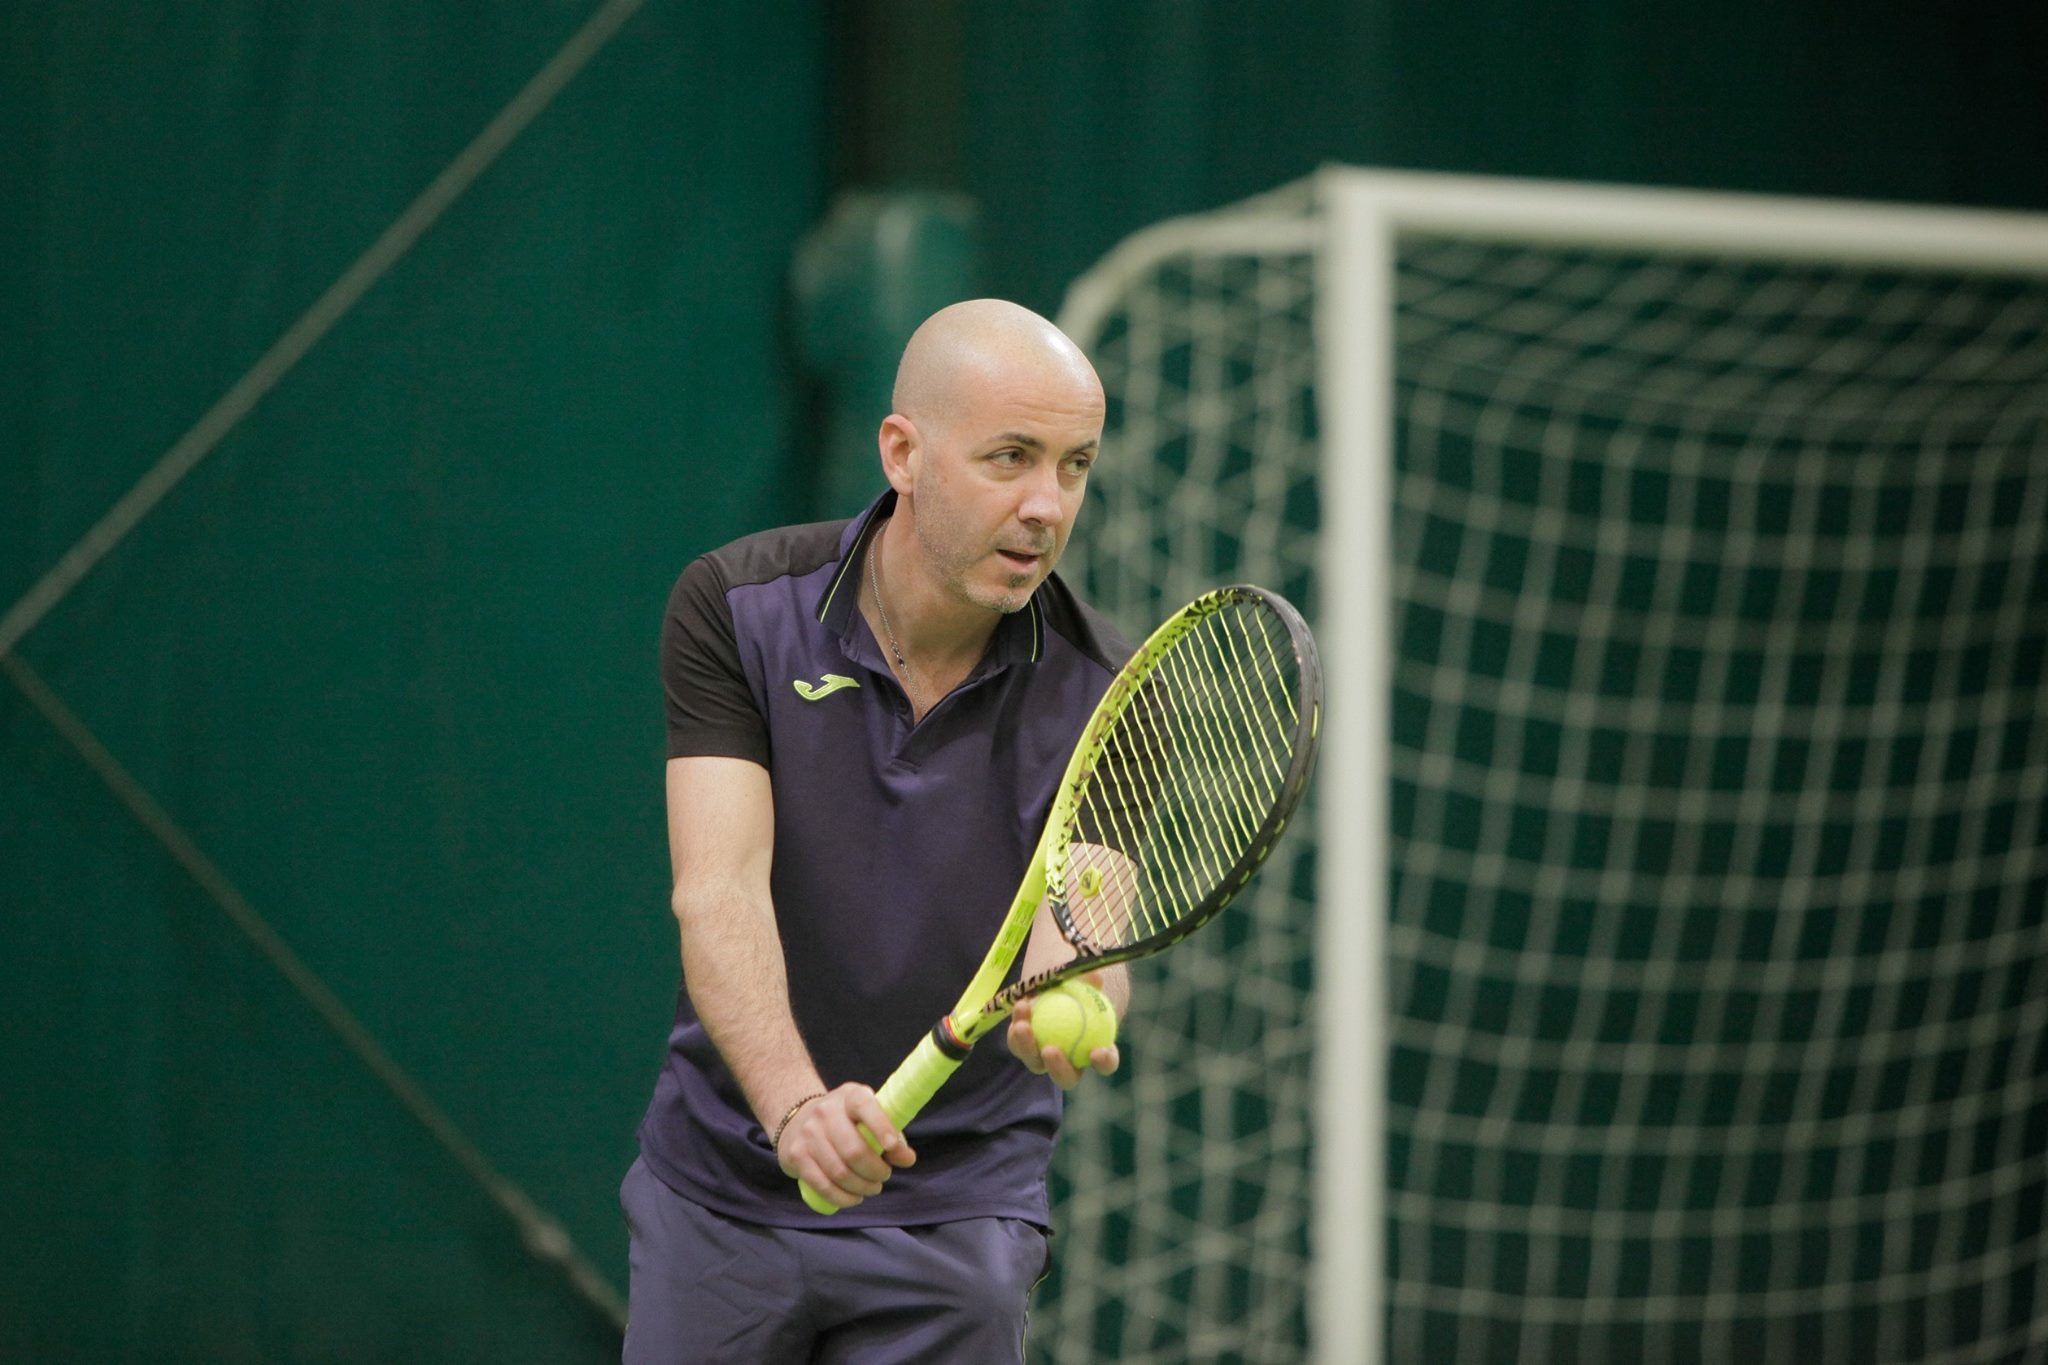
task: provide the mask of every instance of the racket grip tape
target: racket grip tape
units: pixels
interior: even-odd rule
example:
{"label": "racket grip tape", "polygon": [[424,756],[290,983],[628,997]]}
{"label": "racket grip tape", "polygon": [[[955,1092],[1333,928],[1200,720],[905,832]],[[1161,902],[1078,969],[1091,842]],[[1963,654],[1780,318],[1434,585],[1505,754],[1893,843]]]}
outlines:
{"label": "racket grip tape", "polygon": [[[877,1092],[877,1100],[899,1131],[910,1123],[965,1058],[948,1055],[931,1033],[927,1033]],[[816,1212],[826,1215],[835,1214],[840,1209],[800,1178],[798,1182],[805,1203]],[[863,1138],[874,1151],[881,1153],[881,1144],[863,1124],[859,1129]]]}

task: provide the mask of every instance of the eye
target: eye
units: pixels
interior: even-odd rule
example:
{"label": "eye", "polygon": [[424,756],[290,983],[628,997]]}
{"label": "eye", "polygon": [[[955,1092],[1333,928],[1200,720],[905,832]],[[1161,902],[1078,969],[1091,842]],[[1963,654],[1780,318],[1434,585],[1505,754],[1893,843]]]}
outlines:
{"label": "eye", "polygon": [[1065,465],[1070,475],[1078,477],[1087,473],[1092,466],[1095,458],[1091,455],[1082,454],[1069,457]]}

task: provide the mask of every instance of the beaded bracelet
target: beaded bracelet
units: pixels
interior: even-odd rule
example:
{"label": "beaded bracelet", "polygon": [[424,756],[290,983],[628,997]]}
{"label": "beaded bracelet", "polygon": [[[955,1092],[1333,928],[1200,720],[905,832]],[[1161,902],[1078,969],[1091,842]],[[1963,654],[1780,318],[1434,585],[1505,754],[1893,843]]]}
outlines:
{"label": "beaded bracelet", "polygon": [[806,1096],[793,1103],[783,1115],[775,1128],[771,1137],[771,1149],[779,1154],[779,1143],[784,1131],[801,1108],[815,1100],[824,1097],[825,1092],[818,1092]]}

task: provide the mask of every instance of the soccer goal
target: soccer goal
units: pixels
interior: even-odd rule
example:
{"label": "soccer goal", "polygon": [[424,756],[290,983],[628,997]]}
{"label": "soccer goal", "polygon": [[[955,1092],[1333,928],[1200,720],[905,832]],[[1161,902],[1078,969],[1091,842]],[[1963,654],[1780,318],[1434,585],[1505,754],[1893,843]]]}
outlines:
{"label": "soccer goal", "polygon": [[1248,578],[1291,596],[1316,624],[1329,679],[1328,734],[1307,813],[1239,907],[1138,978],[1124,1075],[1076,1099],[1055,1166],[1060,1255],[1033,1317],[1038,1358],[1071,1362],[1993,1362],[2048,1359],[2048,267],[2048,220],[2008,215],[1336,170],[1230,210],[1148,229],[1075,284],[1061,322],[1096,359],[1109,395],[1108,436],[1072,561],[1093,600],[1134,632],[1209,585]]}

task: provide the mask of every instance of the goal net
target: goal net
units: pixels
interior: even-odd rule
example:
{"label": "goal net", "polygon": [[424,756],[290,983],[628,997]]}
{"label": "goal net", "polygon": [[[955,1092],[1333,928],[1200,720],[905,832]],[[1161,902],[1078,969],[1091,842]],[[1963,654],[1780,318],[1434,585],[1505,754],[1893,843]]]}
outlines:
{"label": "goal net", "polygon": [[1309,612],[1329,668],[1329,733],[1310,809],[1245,898],[1206,932],[1138,971],[1123,1074],[1076,1094],[1056,1162],[1057,1267],[1034,1308],[1033,1351],[1044,1361],[2009,1361],[2048,1359],[2048,254],[2048,225],[2012,216],[1335,171],[1237,209],[1141,233],[1075,286],[1062,323],[1096,359],[1109,395],[1109,431],[1073,556],[1090,598],[1134,633],[1208,585],[1244,578],[1278,588]]}

